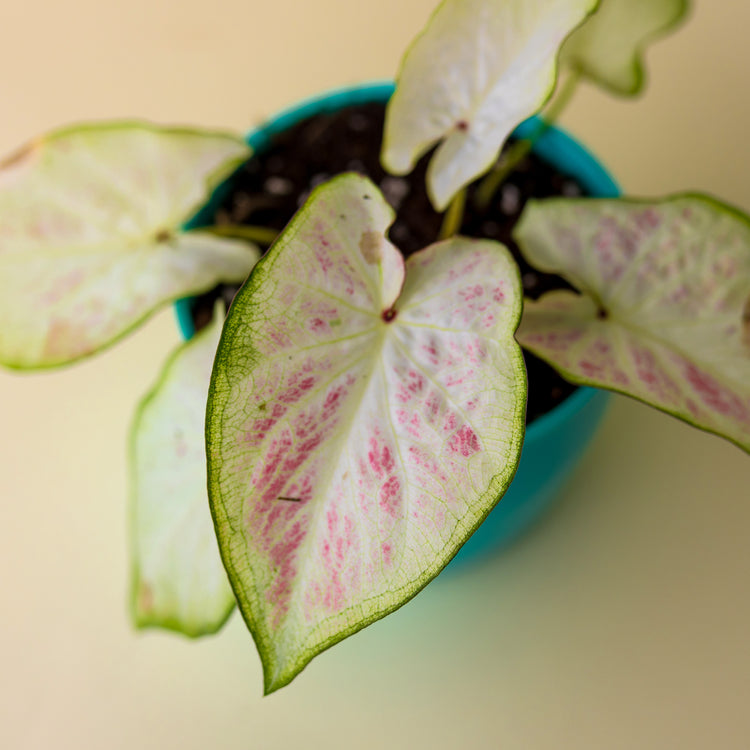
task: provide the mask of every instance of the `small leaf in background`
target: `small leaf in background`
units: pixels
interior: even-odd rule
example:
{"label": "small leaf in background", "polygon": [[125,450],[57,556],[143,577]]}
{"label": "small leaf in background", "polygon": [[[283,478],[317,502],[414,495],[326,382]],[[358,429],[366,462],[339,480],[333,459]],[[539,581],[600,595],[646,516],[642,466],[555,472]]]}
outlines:
{"label": "small leaf in background", "polygon": [[316,654],[404,604],[446,565],[504,492],[515,473],[523,435],[526,388],[523,358],[513,335],[520,314],[521,296],[517,267],[500,243],[455,238],[414,254],[406,262],[384,235],[394,215],[377,188],[366,178],[345,174],[318,189],[258,266],[233,303],[220,344],[209,397],[207,428],[210,497],[222,553],[239,605],[258,646],[264,666],[266,693],[286,685]]}
{"label": "small leaf in background", "polygon": [[181,233],[180,226],[206,200],[216,186],[248,156],[249,149],[239,137],[217,133],[161,128],[144,124],[117,123],[68,129],[38,139],[0,167],[0,363],[17,368],[41,368],[64,364],[89,355],[121,337],[159,307],[179,297],[207,291],[221,281],[242,281],[258,258],[257,251],[243,243],[198,232]]}
{"label": "small leaf in background", "polygon": [[644,49],[650,41],[672,29],[686,15],[689,5],[688,0],[602,0],[598,10],[578,29],[572,34],[562,47],[560,59],[562,65],[578,71],[613,93],[621,95],[634,95],[641,91],[644,81],[644,72],[642,58]]}
{"label": "small leaf in background", "polygon": [[430,163],[427,174],[427,189],[436,210],[443,210],[458,191],[488,169],[496,159],[505,141],[516,126],[538,110],[550,96],[555,85],[557,51],[565,38],[597,4],[598,0],[562,0],[552,3],[547,0],[444,0],[407,52],[402,62],[395,92],[387,108],[382,161],[387,170],[396,174],[407,174],[422,155],[438,141],[442,142]]}
{"label": "small leaf in background", "polygon": [[675,196],[659,202],[599,200],[553,200],[529,203],[514,235],[528,261],[535,267],[564,276],[584,294],[560,291],[543,295],[538,302],[526,301],[518,340],[573,382],[608,388],[639,399],[703,429],[723,436],[750,451],[750,218],[706,196]]}
{"label": "small leaf in background", "polygon": [[211,324],[179,347],[168,360],[157,385],[145,398],[138,409],[131,433],[131,479],[133,574],[131,609],[134,622],[141,627],[153,626],[168,628],[192,636],[215,632],[226,621],[236,602],[221,561],[209,507],[206,486],[205,435],[205,407],[212,367],[224,319],[218,308]]}

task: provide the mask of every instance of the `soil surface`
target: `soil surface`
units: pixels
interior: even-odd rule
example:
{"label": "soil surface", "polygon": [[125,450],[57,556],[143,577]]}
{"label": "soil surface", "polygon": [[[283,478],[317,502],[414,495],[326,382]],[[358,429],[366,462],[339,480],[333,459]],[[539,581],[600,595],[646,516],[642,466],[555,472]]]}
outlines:
{"label": "soil surface", "polygon": [[[399,177],[386,174],[379,162],[385,107],[379,103],[349,107],[333,114],[317,115],[278,136],[270,149],[251,158],[235,175],[233,187],[214,217],[216,225],[243,224],[283,229],[314,188],[336,174],[353,171],[368,176],[381,190],[396,212],[397,217],[389,232],[389,239],[407,256],[437,240],[443,217],[433,210],[425,191],[425,174],[430,154],[423,157],[410,175]],[[465,215],[459,234],[498,240],[511,250],[520,267],[525,296],[535,298],[548,290],[570,287],[561,277],[538,271],[525,262],[510,235],[527,199],[564,195],[572,197],[583,194],[578,184],[532,154],[525,159],[501,187],[487,211],[478,211],[472,201],[475,185],[468,188]],[[567,398],[576,388],[535,356],[524,351],[529,380],[529,393],[526,420],[528,424]],[[238,288],[224,285],[196,299],[192,311],[197,331],[206,325],[212,314],[214,300],[221,294],[229,305]]]}

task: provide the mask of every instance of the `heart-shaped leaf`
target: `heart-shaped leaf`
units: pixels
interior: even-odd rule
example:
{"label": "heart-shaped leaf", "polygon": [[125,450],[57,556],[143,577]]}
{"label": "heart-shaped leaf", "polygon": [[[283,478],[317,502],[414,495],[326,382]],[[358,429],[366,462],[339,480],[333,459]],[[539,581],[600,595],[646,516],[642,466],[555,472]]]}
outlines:
{"label": "heart-shaped leaf", "polygon": [[135,623],[141,627],[156,626],[176,630],[191,636],[215,632],[223,625],[233,608],[235,600],[220,558],[206,492],[205,425],[205,408],[212,367],[224,318],[218,309],[211,324],[177,349],[168,360],[157,384],[139,406],[131,433],[131,480],[133,571],[131,611]]}
{"label": "heart-shaped leaf", "polygon": [[549,293],[536,302],[526,301],[518,341],[574,382],[604,387],[630,395],[706,430],[723,436],[750,451],[750,218],[709,198],[695,195],[674,197],[655,203],[614,200],[554,200],[529,203],[514,235],[530,263],[543,270],[558,273],[583,292],[583,296],[566,291]]}
{"label": "heart-shaped leaf", "polygon": [[516,126],[538,110],[550,96],[556,81],[556,59],[561,42],[597,5],[598,0],[560,0],[552,4],[547,0],[444,0],[402,59],[396,90],[387,108],[382,161],[386,169],[399,175],[409,172],[421,156],[438,141],[444,140],[430,162],[427,174],[427,189],[436,210],[443,210],[457,191],[488,169],[496,159],[504,142]]}
{"label": "heart-shaped leaf", "polygon": [[521,305],[518,271],[507,250],[495,242],[455,239],[436,244],[410,257],[407,263],[384,235],[394,216],[371,181],[346,174],[319,188],[257,267],[233,303],[218,351],[209,398],[207,425],[210,500],[224,560],[242,612],[257,643],[264,665],[266,693],[287,684],[316,654],[402,605],[428,583],[448,562],[505,491],[515,471],[524,430],[525,370],[520,349],[513,338]]}
{"label": "heart-shaped leaf", "polygon": [[118,339],[159,307],[179,297],[206,291],[220,281],[243,281],[259,255],[243,243],[198,232],[181,232],[179,227],[249,153],[241,138],[223,134],[164,128],[143,124],[117,123],[62,130],[35,141],[0,167],[0,363],[16,368],[39,368],[64,364],[89,355]]}
{"label": "heart-shaped leaf", "polygon": [[650,41],[675,27],[688,11],[688,0],[602,0],[599,8],[584,24],[571,35],[562,47],[560,60],[562,64],[577,70],[613,93],[621,95],[634,95],[642,89],[644,81],[643,50]]}

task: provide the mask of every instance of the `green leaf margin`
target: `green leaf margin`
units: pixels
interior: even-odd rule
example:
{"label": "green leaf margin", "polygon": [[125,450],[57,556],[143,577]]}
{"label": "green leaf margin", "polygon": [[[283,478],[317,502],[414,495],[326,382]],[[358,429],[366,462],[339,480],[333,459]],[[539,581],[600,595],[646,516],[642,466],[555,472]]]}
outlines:
{"label": "green leaf margin", "polygon": [[[210,198],[216,189],[233,175],[252,154],[253,150],[242,136],[228,131],[174,126],[162,126],[143,120],[125,119],[101,123],[91,122],[62,127],[32,139],[9,154],[0,161],[0,171],[5,165],[9,166],[31,146],[71,134],[95,130],[114,130],[136,128],[164,134],[181,135],[203,135],[229,138],[244,147],[244,152],[236,158],[230,159],[207,176],[204,182],[205,193],[204,198],[191,207],[175,229],[179,229],[181,233],[197,234],[201,232],[201,227],[187,228],[192,218]],[[127,328],[95,350],[63,362],[29,366],[3,361],[2,366],[17,373],[31,373],[60,370],[87,360],[109,349],[128,337],[156,313],[180,300],[185,298],[185,292],[167,298],[148,309]],[[208,291],[212,285],[193,289],[188,296],[200,295]]]}
{"label": "green leaf margin", "polygon": [[[536,351],[533,347],[522,344],[523,348],[528,350],[548,364],[567,380],[575,385],[591,387],[612,392],[625,396],[671,416],[699,430],[726,440],[746,452],[750,453],[750,442],[746,445],[716,430],[697,424],[689,418],[646,400],[614,386],[605,386],[580,376],[559,366],[544,355]],[[750,231],[750,215],[733,205],[728,204],[713,196],[696,192],[687,191],[682,193],[676,193],[659,200],[660,204],[686,199],[700,200],[745,223]],[[571,202],[611,202],[626,203],[633,206],[644,205],[653,205],[654,199],[638,197],[628,198],[555,198],[548,200]],[[554,271],[563,277],[573,285],[576,292],[593,300],[596,304],[600,304],[598,297],[587,291],[578,289],[568,277],[558,270]],[[525,258],[522,242],[513,229],[513,237]],[[523,215],[516,225],[521,227]]]}
{"label": "green leaf margin", "polygon": [[[208,396],[206,426],[209,501],[222,559],[237,601],[238,607],[255,643],[263,666],[265,696],[287,685],[317,656],[348,637],[399,609],[413,598],[448,565],[460,548],[443,564],[426,570],[401,602],[332,636],[315,649],[305,653],[276,679],[270,677],[274,667],[268,634],[262,623],[253,617],[252,603],[244,594],[242,583],[227,549],[232,543],[231,523],[222,498],[216,468],[217,459],[212,458],[211,442],[219,442],[221,423],[214,413],[214,404],[225,380],[221,368],[230,359],[231,339],[242,324],[237,311],[246,297],[250,298],[261,287],[283,247],[295,235],[297,226],[310,212],[310,205],[317,192],[324,189],[323,185],[314,189],[306,204],[295,216],[284,231],[255,266],[247,280],[238,293],[228,313],[217,350]],[[519,344],[509,352],[520,385],[524,390],[516,400],[517,410],[515,419],[516,451],[517,461],[506,466],[504,471],[495,476],[487,490],[476,503],[482,503],[493,496],[497,499],[471,529],[466,540],[478,529],[509,487],[517,471],[525,432],[525,419],[528,391],[528,383],[523,353]],[[516,309],[514,332],[520,323],[523,306],[522,295],[518,294]],[[514,262],[518,287],[522,290],[520,270]],[[250,360],[258,359],[254,349],[245,355]],[[333,179],[347,178],[344,174]],[[373,597],[372,602],[383,597]],[[418,252],[409,257],[418,257]]]}
{"label": "green leaf margin", "polygon": [[190,347],[198,337],[210,335],[210,325],[196,333],[190,340],[183,342],[170,352],[162,367],[157,381],[138,404],[132,418],[128,433],[127,458],[128,474],[130,481],[128,523],[129,528],[130,576],[131,583],[128,599],[128,607],[132,622],[138,630],[159,629],[172,631],[194,639],[216,633],[223,628],[233,612],[237,602],[232,602],[221,620],[213,627],[187,629],[176,619],[168,619],[145,617],[138,614],[137,602],[138,592],[141,581],[140,570],[137,560],[135,540],[136,534],[136,482],[132,480],[136,473],[136,443],[140,422],[144,413],[154,400],[158,397],[163,386],[168,379],[173,365],[186,348]]}
{"label": "green leaf margin", "polygon": [[630,69],[635,83],[631,88],[623,89],[611,86],[609,82],[590,71],[587,67],[573,61],[577,60],[575,55],[570,56],[571,62],[564,65],[569,70],[594,83],[602,89],[612,94],[623,98],[636,96],[642,93],[647,77],[644,61],[646,49],[653,42],[667,35],[685,22],[692,9],[691,0],[679,0],[680,4],[679,15],[671,22],[645,36],[636,47],[631,63]]}

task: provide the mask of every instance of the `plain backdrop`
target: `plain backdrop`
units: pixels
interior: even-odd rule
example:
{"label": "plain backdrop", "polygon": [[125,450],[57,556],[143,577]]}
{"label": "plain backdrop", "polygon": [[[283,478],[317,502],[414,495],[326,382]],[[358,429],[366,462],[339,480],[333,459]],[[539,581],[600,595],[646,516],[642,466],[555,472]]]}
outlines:
{"label": "plain backdrop", "polygon": [[[179,338],[169,309],[120,346],[80,366],[42,375],[0,374],[0,747],[12,749],[319,748],[501,748],[541,750],[750,748],[750,502],[750,458],[739,449],[622,397],[615,398],[600,434],[556,506],[539,525],[505,553],[432,584],[408,606],[320,657],[288,688],[263,699],[260,663],[239,616],[220,635],[195,642],[170,634],[133,632],[126,615],[128,576],[125,444],[132,409]],[[4,2],[0,11],[0,153],[7,153],[31,136],[70,121],[127,116],[244,130],[283,105],[331,86],[394,75],[403,48],[425,21],[435,0],[381,0],[375,4],[342,0],[182,0],[26,0]],[[750,210],[750,145],[747,140],[750,6],[745,0],[698,0],[685,28],[648,52],[650,87],[638,102],[613,99],[588,86],[582,88],[562,121],[607,164],[628,192],[643,196],[700,188]]]}

